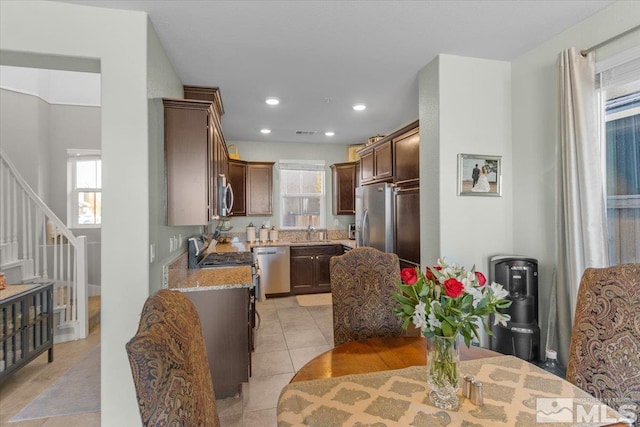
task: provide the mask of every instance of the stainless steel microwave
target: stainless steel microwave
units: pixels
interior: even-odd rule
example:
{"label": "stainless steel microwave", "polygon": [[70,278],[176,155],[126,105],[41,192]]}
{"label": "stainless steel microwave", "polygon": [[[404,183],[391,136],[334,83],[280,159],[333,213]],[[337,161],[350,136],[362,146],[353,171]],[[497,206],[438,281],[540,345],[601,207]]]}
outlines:
{"label": "stainless steel microwave", "polygon": [[218,211],[220,217],[228,217],[232,215],[232,210],[234,201],[234,197],[232,188],[225,175],[219,175],[218,180],[219,197],[218,198]]}

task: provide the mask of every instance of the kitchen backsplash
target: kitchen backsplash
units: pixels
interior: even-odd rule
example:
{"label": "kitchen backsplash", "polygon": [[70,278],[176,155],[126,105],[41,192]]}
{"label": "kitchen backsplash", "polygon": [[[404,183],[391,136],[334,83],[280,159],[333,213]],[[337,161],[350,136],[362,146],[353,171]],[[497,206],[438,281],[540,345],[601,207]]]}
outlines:
{"label": "kitchen backsplash", "polygon": [[[279,230],[278,235],[278,241],[290,242],[303,241],[307,240],[307,230]],[[344,240],[348,238],[348,231],[343,229],[327,230],[323,229],[319,229],[315,231],[326,231],[326,235],[325,239],[330,240]],[[246,241],[246,232],[229,231],[222,234],[223,236],[227,236],[232,238],[236,237],[241,241]],[[256,238],[258,236],[257,229],[256,231]],[[316,240],[314,237],[310,240]]]}

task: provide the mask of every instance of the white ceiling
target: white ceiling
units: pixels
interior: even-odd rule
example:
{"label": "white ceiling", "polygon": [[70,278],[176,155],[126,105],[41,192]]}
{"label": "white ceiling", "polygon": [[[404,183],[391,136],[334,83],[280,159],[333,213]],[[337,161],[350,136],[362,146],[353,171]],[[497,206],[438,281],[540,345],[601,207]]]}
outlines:
{"label": "white ceiling", "polygon": [[[388,133],[416,119],[418,115],[417,73],[439,53],[510,61],[609,5],[613,1],[579,0],[421,1],[147,1],[69,0],[68,3],[143,11],[147,12],[183,84],[220,87],[225,111],[222,124],[227,141],[330,142],[353,144],[365,142],[369,136]],[[266,96],[278,96],[282,102],[278,107],[269,107],[263,102]],[[362,112],[354,112],[350,106],[356,102],[366,103],[368,108]],[[316,131],[316,135],[306,136],[296,135],[295,130]],[[272,134],[263,135],[258,131],[264,127],[272,129]],[[325,130],[334,130],[336,135],[330,138],[323,135]]]}

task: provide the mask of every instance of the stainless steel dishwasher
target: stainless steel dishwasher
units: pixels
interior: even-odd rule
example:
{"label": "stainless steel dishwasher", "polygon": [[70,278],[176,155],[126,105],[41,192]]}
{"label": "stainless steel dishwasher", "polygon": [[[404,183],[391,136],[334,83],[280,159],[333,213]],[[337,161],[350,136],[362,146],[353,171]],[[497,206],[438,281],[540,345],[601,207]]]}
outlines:
{"label": "stainless steel dishwasher", "polygon": [[260,279],[260,284],[265,295],[282,295],[290,293],[290,250],[289,246],[269,246],[265,247],[254,247],[253,251],[256,257],[258,264]]}

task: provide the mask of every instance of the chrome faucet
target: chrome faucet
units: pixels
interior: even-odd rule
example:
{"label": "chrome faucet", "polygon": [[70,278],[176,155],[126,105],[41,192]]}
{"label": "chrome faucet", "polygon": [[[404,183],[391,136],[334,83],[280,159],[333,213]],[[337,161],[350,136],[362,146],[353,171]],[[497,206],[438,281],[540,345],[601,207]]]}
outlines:
{"label": "chrome faucet", "polygon": [[307,235],[306,238],[308,241],[311,240],[311,232],[315,232],[315,228],[311,227],[311,225],[308,225],[307,231]]}

